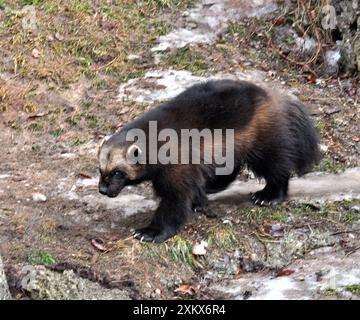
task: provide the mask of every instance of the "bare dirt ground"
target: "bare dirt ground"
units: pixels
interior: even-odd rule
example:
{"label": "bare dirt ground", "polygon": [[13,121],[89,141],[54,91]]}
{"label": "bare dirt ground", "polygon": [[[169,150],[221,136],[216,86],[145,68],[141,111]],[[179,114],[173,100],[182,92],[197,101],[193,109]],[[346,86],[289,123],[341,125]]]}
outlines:
{"label": "bare dirt ground", "polygon": [[[117,1],[106,4],[78,0],[73,2],[48,0],[40,3],[32,2],[36,10],[36,29],[23,30],[23,1],[0,1],[0,120],[2,153],[0,157],[0,249],[13,298],[57,298],[45,290],[41,296],[22,286],[25,266],[45,265],[47,269],[58,274],[71,270],[78,276],[99,284],[101,288],[120,289],[133,299],[150,298],[192,299],[233,298],[325,299],[329,298],[358,299],[360,292],[359,250],[360,246],[360,220],[359,119],[358,108],[359,86],[357,77],[313,79],[307,74],[283,60],[266,46],[266,33],[278,14],[273,1],[257,1],[249,7],[249,1],[225,1],[225,6],[216,8],[208,2],[173,1],[171,9],[162,5],[167,1]],[[270,208],[253,207],[248,201],[250,192],[262,188],[249,172],[244,172],[229,190],[212,198],[211,207],[219,215],[213,220],[196,214],[179,235],[160,245],[141,243],[131,238],[131,229],[146,224],[156,204],[150,185],[128,188],[116,199],[103,198],[97,191],[97,147],[103,136],[112,133],[119,126],[190,83],[210,77],[251,78],[294,94],[307,104],[320,131],[323,159],[311,175],[291,181],[289,202]],[[193,245],[202,241],[208,242],[207,253],[199,257],[192,254]],[[256,17],[256,4],[268,15]],[[200,39],[190,44],[182,41],[183,30],[187,39]],[[160,73],[169,70],[176,75],[169,80],[169,73]],[[146,76],[147,72],[155,72],[155,76]],[[178,76],[178,70],[187,71]],[[238,20],[230,24],[229,18]],[[240,17],[234,7],[242,12]],[[221,17],[220,22],[211,18]]]}

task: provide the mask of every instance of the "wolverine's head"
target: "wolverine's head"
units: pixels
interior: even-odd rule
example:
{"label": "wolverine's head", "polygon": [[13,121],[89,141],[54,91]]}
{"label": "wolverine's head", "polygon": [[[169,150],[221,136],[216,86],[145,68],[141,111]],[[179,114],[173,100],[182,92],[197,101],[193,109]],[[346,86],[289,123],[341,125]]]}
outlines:
{"label": "wolverine's head", "polygon": [[138,163],[134,163],[133,158],[139,158],[142,154],[142,150],[135,142],[128,142],[123,139],[121,135],[115,134],[109,138],[105,138],[100,146],[98,154],[100,175],[99,188],[100,193],[109,197],[116,197],[125,186],[127,185],[139,183],[144,177],[144,166]]}

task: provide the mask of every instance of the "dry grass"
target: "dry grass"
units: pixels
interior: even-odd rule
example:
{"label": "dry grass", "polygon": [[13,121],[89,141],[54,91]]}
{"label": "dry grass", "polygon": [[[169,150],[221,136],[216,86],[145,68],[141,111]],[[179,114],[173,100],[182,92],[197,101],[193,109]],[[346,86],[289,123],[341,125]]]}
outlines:
{"label": "dry grass", "polygon": [[[119,105],[116,98],[118,84],[132,78],[142,76],[145,72],[153,67],[153,60],[149,48],[154,45],[159,35],[169,32],[170,26],[168,20],[175,11],[191,5],[191,1],[169,0],[150,1],[116,0],[112,1],[58,0],[25,0],[21,1],[8,0],[0,2],[0,116],[5,124],[19,131],[25,131],[33,136],[48,140],[58,151],[64,143],[71,147],[84,143],[99,133],[112,133],[120,123],[125,122],[142,112],[143,108],[137,105]],[[132,61],[127,58],[130,54],[140,56],[140,61]],[[31,5],[36,15],[30,14],[25,5]],[[24,25],[32,16],[34,23]],[[122,107],[127,108],[126,112],[121,111]]]}
{"label": "dry grass", "polygon": [[[134,70],[134,65],[129,64],[126,58],[129,54],[141,54],[155,39],[159,30],[157,16],[161,10],[154,1],[142,1],[120,0],[111,2],[111,4],[99,2],[95,4],[84,0],[68,1],[48,0],[44,1],[32,1],[35,11],[36,30],[23,29],[23,19],[27,16],[22,6],[23,2],[15,1],[6,2],[6,9],[1,11],[0,15],[1,23],[0,27],[1,33],[0,47],[5,57],[0,63],[1,70],[23,78],[44,80],[63,86],[76,81],[82,74],[91,77],[95,77],[102,73],[116,75],[119,82],[128,77]],[[33,49],[37,50],[38,54],[34,54]]]}

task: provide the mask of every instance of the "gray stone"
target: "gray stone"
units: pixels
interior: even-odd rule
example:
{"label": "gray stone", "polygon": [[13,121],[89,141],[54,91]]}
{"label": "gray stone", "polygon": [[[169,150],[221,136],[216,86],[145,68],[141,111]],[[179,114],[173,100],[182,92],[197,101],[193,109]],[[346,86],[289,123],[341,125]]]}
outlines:
{"label": "gray stone", "polygon": [[11,299],[11,295],[10,295],[7,282],[3,268],[3,265],[2,260],[0,255],[0,300],[7,300]]}
{"label": "gray stone", "polygon": [[52,271],[47,269],[43,266],[30,266],[30,265],[23,268],[26,273],[21,282],[22,287],[29,295],[33,300],[131,300],[127,292],[117,289],[108,289],[103,287],[97,283],[77,276],[72,270],[67,270],[62,273]]}

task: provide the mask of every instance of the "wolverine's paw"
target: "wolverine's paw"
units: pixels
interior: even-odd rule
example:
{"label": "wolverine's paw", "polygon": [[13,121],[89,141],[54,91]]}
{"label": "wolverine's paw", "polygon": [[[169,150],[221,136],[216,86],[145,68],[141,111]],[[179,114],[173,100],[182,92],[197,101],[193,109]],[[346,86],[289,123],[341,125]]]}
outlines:
{"label": "wolverine's paw", "polygon": [[142,228],[138,229],[137,228],[133,234],[133,237],[141,241],[157,243],[161,243],[175,235],[176,235],[177,232],[171,228],[167,228],[159,229],[150,226]]}
{"label": "wolverine's paw", "polygon": [[283,192],[271,192],[267,190],[262,190],[253,194],[251,198],[252,202],[256,205],[263,206],[268,206],[275,205],[282,202],[287,199]]}
{"label": "wolverine's paw", "polygon": [[217,218],[217,214],[211,210],[206,207],[196,206],[198,207],[194,207],[193,211],[197,213],[201,213],[203,214],[208,218]]}

